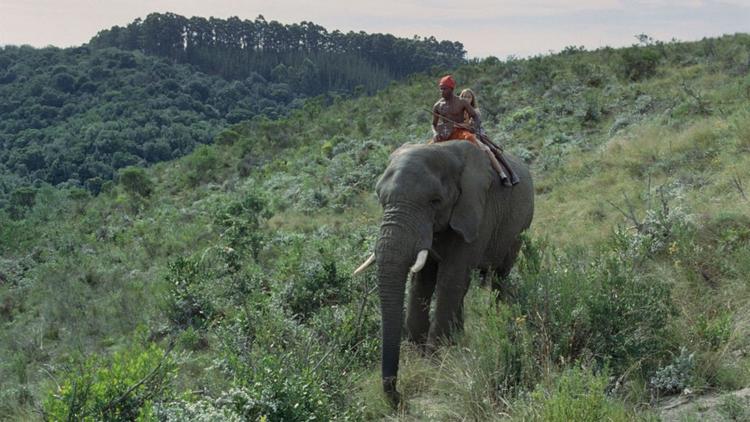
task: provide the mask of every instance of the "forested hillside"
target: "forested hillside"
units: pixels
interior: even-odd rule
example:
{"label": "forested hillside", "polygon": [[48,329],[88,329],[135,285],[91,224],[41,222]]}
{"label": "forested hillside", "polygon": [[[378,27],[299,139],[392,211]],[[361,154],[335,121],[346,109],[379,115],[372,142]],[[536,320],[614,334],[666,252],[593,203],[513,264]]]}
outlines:
{"label": "forested hillside", "polygon": [[[438,98],[437,74],[416,76],[367,97],[309,102],[286,117],[246,121],[227,128],[220,143],[204,146],[184,157],[147,168],[128,167],[96,197],[76,186],[29,188],[12,210],[0,212],[0,419],[249,420],[566,420],[748,419],[750,404],[738,391],[750,386],[750,186],[750,35],[742,34],[690,43],[659,43],[642,36],[639,47],[590,51],[571,47],[558,54],[519,60],[488,59],[454,69],[459,86],[475,89],[488,133],[531,166],[536,188],[536,216],[498,306],[491,292],[475,284],[467,295],[465,333],[428,359],[404,343],[399,385],[406,406],[391,410],[380,391],[380,310],[373,273],[352,277],[351,272],[373,250],[381,212],[372,190],[392,151],[405,142],[424,142],[430,135],[428,107]],[[716,407],[664,410],[659,406],[664,396],[690,398],[710,393],[716,396]]]}
{"label": "forested hillside", "polygon": [[66,182],[98,194],[104,181],[111,179],[118,169],[131,165],[144,165],[180,157],[192,151],[197,145],[210,143],[218,131],[229,122],[235,122],[263,113],[273,116],[284,113],[294,95],[283,87],[276,93],[276,86],[263,80],[232,82],[197,72],[188,67],[138,53],[111,49],[93,50],[87,47],[69,49],[17,47],[0,48],[0,72],[4,72],[0,94],[0,199],[18,187],[40,182],[56,185]]}
{"label": "forested hillside", "polygon": [[0,49],[0,209],[22,200],[26,188],[43,184],[81,186],[95,194],[124,167],[147,165],[184,156],[198,145],[211,143],[222,127],[255,117],[275,118],[284,115],[310,97],[325,94],[329,101],[336,96],[369,93],[386,86],[389,81],[439,65],[463,64],[465,51],[460,43],[424,39],[400,39],[389,35],[333,32],[309,22],[285,26],[275,21],[268,23],[261,18],[251,21],[187,18],[171,14],[153,14],[124,28],[116,27],[101,32],[85,46],[65,49],[6,46]]}

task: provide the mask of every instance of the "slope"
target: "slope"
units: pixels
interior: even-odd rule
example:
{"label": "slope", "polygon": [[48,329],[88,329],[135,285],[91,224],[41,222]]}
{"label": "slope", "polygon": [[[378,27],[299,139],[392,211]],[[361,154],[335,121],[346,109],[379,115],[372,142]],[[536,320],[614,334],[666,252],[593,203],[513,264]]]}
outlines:
{"label": "slope", "polygon": [[0,212],[2,343],[3,417],[26,419],[38,408],[54,416],[122,417],[127,414],[178,420],[205,417],[283,420],[417,418],[488,420],[506,418],[556,420],[649,417],[644,411],[656,397],[686,391],[726,391],[746,387],[750,381],[747,336],[750,299],[746,275],[750,261],[750,217],[747,206],[750,139],[747,103],[749,38],[739,35],[690,43],[675,43],[588,52],[573,48],[556,55],[503,62],[491,59],[456,69],[459,84],[471,86],[478,94],[488,130],[510,150],[533,164],[539,207],[522,257],[509,282],[505,304],[495,309],[490,292],[477,288],[469,292],[466,334],[431,360],[407,351],[400,383],[409,407],[393,413],[378,392],[379,309],[372,274],[353,279],[348,275],[373,246],[380,212],[371,190],[391,151],[404,142],[423,142],[429,135],[427,107],[436,99],[435,77],[418,76],[367,98],[337,101],[328,107],[312,101],[282,120],[255,119],[228,129],[217,145],[202,147],[180,160],[122,174],[118,184],[94,199],[81,190],[43,188],[19,220]]}

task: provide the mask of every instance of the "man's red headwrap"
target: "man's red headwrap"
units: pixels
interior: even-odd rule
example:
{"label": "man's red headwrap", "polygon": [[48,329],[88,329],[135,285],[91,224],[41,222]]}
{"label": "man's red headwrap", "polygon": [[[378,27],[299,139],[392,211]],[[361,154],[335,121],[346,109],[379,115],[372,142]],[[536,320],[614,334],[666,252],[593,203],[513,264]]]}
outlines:
{"label": "man's red headwrap", "polygon": [[456,85],[455,81],[452,77],[451,75],[447,75],[440,79],[439,86],[442,87],[447,87],[453,89],[454,89]]}

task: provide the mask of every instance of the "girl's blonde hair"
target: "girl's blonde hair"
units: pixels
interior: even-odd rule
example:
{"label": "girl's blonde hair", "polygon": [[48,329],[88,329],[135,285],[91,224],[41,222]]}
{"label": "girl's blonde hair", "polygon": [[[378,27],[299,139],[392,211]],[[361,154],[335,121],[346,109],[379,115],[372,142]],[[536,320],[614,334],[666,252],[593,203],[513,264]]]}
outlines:
{"label": "girl's blonde hair", "polygon": [[467,88],[467,89],[462,90],[458,97],[465,99],[470,96],[471,100],[470,99],[470,104],[475,110],[478,106],[476,96],[472,90]]}

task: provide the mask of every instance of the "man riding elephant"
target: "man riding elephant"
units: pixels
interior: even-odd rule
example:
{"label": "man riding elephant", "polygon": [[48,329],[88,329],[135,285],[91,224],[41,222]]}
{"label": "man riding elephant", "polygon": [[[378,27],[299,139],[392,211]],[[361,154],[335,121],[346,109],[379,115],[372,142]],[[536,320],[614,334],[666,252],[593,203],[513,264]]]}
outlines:
{"label": "man riding elephant", "polygon": [[441,93],[441,98],[433,105],[433,119],[432,123],[433,135],[433,142],[440,142],[459,139],[466,140],[478,146],[479,143],[476,137],[469,128],[460,123],[464,121],[464,113],[466,113],[474,120],[474,132],[480,127],[480,116],[474,109],[469,102],[455,95],[454,91],[456,84],[452,76],[448,75],[440,79],[439,86]]}
{"label": "man riding elephant", "polygon": [[[437,143],[452,140],[466,140],[485,152],[489,158],[492,166],[499,175],[504,185],[509,186],[518,182],[516,177],[509,177],[501,164],[502,157],[492,149],[493,145],[488,145],[484,139],[478,138],[475,134],[482,133],[480,115],[478,111],[472,106],[471,101],[454,95],[455,80],[448,74],[440,80],[439,85],[441,97],[434,105],[432,110],[433,116],[432,126],[433,136],[431,143]],[[468,117],[469,124],[465,123]],[[505,167],[510,171],[510,167]]]}

